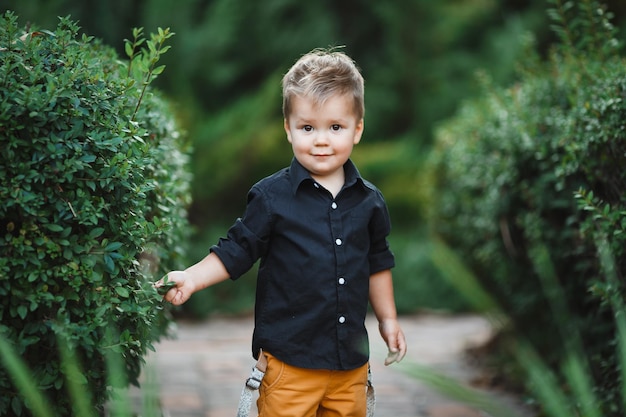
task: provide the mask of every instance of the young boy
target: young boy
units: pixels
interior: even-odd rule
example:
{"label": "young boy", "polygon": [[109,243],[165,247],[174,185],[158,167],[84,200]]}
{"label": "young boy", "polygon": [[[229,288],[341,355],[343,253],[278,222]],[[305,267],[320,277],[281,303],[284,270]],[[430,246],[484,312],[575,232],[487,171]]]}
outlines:
{"label": "young boy", "polygon": [[184,303],[195,292],[230,278],[237,279],[260,258],[255,307],[255,326],[252,345],[253,356],[261,362],[265,371],[257,403],[259,416],[279,417],[284,416],[365,416],[369,350],[365,321],[369,299],[390,354],[385,364],[401,360],[406,352],[405,338],[397,319],[390,268],[394,267],[394,259],[387,242],[390,220],[383,196],[375,186],[363,179],[350,159],[353,146],[359,143],[364,127],[364,81],[353,61],[342,52],[314,50],[298,60],[282,79],[284,127],[294,154],[291,165],[255,184],[249,192],[246,211],[203,260],[183,271],[169,272],[167,280],[175,285],[163,297],[176,306]]}

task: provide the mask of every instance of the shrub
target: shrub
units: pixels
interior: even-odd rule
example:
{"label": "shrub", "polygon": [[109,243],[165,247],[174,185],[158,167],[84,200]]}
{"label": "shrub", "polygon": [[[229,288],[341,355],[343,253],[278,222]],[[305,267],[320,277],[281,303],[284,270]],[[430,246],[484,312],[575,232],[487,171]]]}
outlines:
{"label": "shrub", "polygon": [[[544,63],[536,55],[526,61],[517,84],[506,90],[490,88],[487,81],[484,97],[466,105],[461,113],[439,131],[431,174],[435,180],[431,217],[434,230],[456,249],[483,283],[504,306],[516,331],[529,339],[548,363],[555,365],[561,360],[573,334],[579,333],[591,360],[590,370],[599,388],[605,415],[623,415],[623,405],[617,402],[618,373],[615,352],[615,324],[609,300],[624,297],[623,276],[626,271],[624,238],[626,138],[623,122],[626,115],[626,77],[623,71],[625,60],[620,56],[610,14],[595,1],[567,2],[554,1],[550,13],[561,40]],[[598,241],[608,239],[615,258],[619,285],[607,282],[598,255]],[[554,270],[545,274],[545,265]],[[565,301],[559,301],[562,290]]]}
{"label": "shrub", "polygon": [[[3,17],[0,30],[0,139],[3,149],[0,165],[0,296],[4,299],[0,312],[0,331],[30,368],[41,390],[46,393],[55,416],[69,415],[66,370],[60,363],[59,339],[84,369],[84,385],[99,410],[110,392],[105,370],[106,356],[113,352],[122,355],[127,380],[136,384],[146,351],[165,333],[169,319],[160,306],[160,298],[150,283],[164,270],[175,267],[180,260],[186,231],[185,208],[189,201],[187,159],[179,143],[179,134],[167,102],[147,85],[164,69],[155,65],[160,54],[167,50],[162,44],[172,33],[162,30],[146,42],[139,29],[128,46],[132,64],[121,62],[115,52],[94,38],[78,35],[79,27],[67,17],[61,19],[56,31],[19,29],[16,15],[8,11]],[[28,415],[27,407],[6,374],[0,367],[0,415]]]}

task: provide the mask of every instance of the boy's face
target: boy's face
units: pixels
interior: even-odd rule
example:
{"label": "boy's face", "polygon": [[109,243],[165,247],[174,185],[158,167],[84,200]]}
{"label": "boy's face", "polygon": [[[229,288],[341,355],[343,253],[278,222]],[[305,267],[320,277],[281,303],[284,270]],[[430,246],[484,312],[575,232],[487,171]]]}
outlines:
{"label": "boy's face", "polygon": [[349,95],[334,95],[320,105],[311,99],[306,97],[296,96],[292,98],[291,112],[285,120],[284,126],[295,157],[301,165],[307,169],[313,178],[319,181],[329,180],[339,177],[343,178],[343,166],[350,156],[354,145],[360,141],[364,126],[362,118],[358,120],[353,110],[354,106],[354,99]]}

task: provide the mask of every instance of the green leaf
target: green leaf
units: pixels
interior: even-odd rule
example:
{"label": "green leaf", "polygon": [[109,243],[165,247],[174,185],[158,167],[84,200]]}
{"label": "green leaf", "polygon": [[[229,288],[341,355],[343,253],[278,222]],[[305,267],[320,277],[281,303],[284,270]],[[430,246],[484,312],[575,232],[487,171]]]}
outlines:
{"label": "green leaf", "polygon": [[105,254],[104,257],[104,261],[106,269],[109,272],[113,272],[115,268],[114,262],[112,258],[107,254]]}
{"label": "green leaf", "polygon": [[166,66],[165,65],[161,65],[161,66],[156,67],[152,72],[153,75],[157,75],[161,74],[164,70]]}
{"label": "green leaf", "polygon": [[128,289],[124,287],[115,287],[115,290],[118,295],[123,298],[128,298],[130,294]]}
{"label": "green leaf", "polygon": [[55,224],[46,224],[45,227],[49,230],[55,232],[59,232],[63,231],[64,228],[62,226]]}
{"label": "green leaf", "polygon": [[126,40],[125,43],[125,52],[126,54],[130,59],[133,55],[133,48],[131,43],[129,42],[131,41]]}
{"label": "green leaf", "polygon": [[147,41],[147,45],[150,52],[152,54],[156,55],[156,46],[154,41],[150,40],[151,41]]}
{"label": "green leaf", "polygon": [[89,237],[93,239],[94,238],[96,238],[102,235],[105,229],[101,227],[99,227],[92,229],[89,233]]}
{"label": "green leaf", "polygon": [[85,154],[87,155],[83,155],[80,159],[81,161],[89,163],[93,162],[96,160],[96,156],[91,154]]}
{"label": "green leaf", "polygon": [[111,252],[116,250],[123,246],[124,245],[120,242],[111,242],[106,246],[104,250],[107,252]]}

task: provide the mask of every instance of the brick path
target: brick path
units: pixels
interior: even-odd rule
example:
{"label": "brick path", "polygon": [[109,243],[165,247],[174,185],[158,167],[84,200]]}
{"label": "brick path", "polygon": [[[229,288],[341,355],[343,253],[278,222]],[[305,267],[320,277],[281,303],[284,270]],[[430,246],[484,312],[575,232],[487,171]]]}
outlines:
{"label": "brick path", "polygon": [[[147,373],[156,373],[164,417],[234,417],[244,381],[254,363],[250,353],[250,346],[253,322],[251,317],[238,318],[212,318],[200,323],[178,322],[177,338],[165,340],[156,345],[156,352],[147,357]],[[431,389],[420,381],[410,377],[404,371],[411,363],[425,365],[443,374],[465,382],[477,375],[477,370],[470,367],[463,359],[463,350],[469,345],[479,344],[489,338],[491,329],[487,321],[480,317],[471,315],[465,316],[421,315],[400,318],[407,339],[409,350],[404,362],[387,367],[383,365],[386,349],[377,329],[376,319],[368,318],[367,325],[369,331],[372,354],[371,366],[377,399],[376,417],[487,417],[489,414],[447,398]],[[500,392],[492,392],[497,400],[523,417],[532,417],[532,413],[521,406],[518,400]],[[142,394],[137,389],[133,395],[138,402]],[[256,416],[254,404],[250,417]]]}

